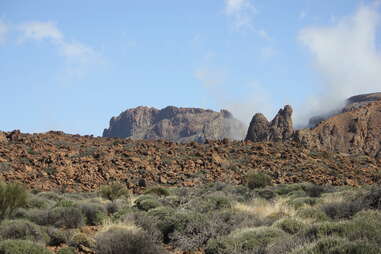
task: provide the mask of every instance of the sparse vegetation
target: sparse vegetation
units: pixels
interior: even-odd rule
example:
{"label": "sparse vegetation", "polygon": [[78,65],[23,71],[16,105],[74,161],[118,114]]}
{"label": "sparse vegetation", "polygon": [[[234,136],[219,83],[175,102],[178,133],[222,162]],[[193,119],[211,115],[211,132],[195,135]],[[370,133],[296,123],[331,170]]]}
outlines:
{"label": "sparse vegetation", "polygon": [[100,195],[104,198],[113,201],[120,198],[128,198],[129,196],[129,191],[126,187],[126,186],[121,183],[116,182],[109,185],[107,185],[101,186],[100,191]]}
{"label": "sparse vegetation", "polygon": [[[7,212],[7,218],[0,223],[0,254],[9,253],[48,254],[50,245],[56,254],[71,254],[86,250],[102,254],[135,253],[166,253],[166,248],[191,253],[203,250],[206,254],[305,254],[350,254],[381,253],[381,231],[380,188],[365,186],[361,188],[316,186],[312,184],[270,185],[262,177],[256,178],[255,188],[218,183],[188,188],[174,188],[170,191],[157,185],[140,195],[133,195],[126,199],[125,186],[110,188],[100,197],[92,193],[26,192],[17,206]],[[2,184],[3,188],[16,185]],[[25,190],[18,184],[17,189]]]}
{"label": "sparse vegetation", "polygon": [[269,185],[271,185],[272,181],[272,178],[264,173],[255,171],[250,171],[247,176],[247,184],[250,189],[263,188]]}
{"label": "sparse vegetation", "polygon": [[25,189],[22,185],[15,183],[8,183],[0,182],[0,220],[8,217],[12,215],[15,210],[20,207],[22,207],[26,205],[27,195],[27,193]]}

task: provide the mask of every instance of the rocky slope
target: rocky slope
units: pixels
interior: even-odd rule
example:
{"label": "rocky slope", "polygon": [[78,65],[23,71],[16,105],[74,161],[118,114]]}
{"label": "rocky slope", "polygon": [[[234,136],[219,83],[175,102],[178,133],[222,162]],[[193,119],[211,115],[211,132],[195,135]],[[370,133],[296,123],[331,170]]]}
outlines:
{"label": "rocky slope", "polygon": [[83,191],[97,190],[99,186],[115,180],[124,182],[129,188],[137,192],[146,187],[158,184],[173,186],[190,186],[219,181],[238,184],[243,183],[247,172],[253,169],[265,172],[272,176],[275,183],[288,183],[310,181],[320,184],[351,185],[381,183],[381,161],[373,157],[324,152],[312,149],[307,149],[298,143],[289,142],[267,143],[258,143],[238,141],[208,141],[205,145],[194,142],[186,143],[177,143],[161,140],[137,140],[113,138],[96,138],[89,136],[69,135],[59,132],[51,132],[43,134],[25,134],[15,131],[8,133],[1,133],[0,152],[0,178],[6,181],[17,181],[25,183],[28,187],[46,190],[61,189]]}
{"label": "rocky slope", "polygon": [[257,142],[268,141],[283,141],[292,140],[310,149],[333,151],[352,154],[364,154],[381,159],[381,93],[360,95],[349,98],[346,105],[340,112],[326,119],[322,118],[317,122],[313,128],[299,130],[295,131],[292,126],[292,122],[291,118],[292,110],[290,106],[286,106],[282,111],[281,109],[272,122],[268,122],[266,118],[259,114],[255,115],[250,125],[246,140]]}
{"label": "rocky slope", "polygon": [[226,138],[233,139],[242,139],[245,133],[245,126],[233,117],[231,113],[225,110],[218,112],[196,108],[179,108],[170,106],[160,110],[155,108],[145,107],[139,107],[131,109],[121,113],[118,117],[114,117],[110,120],[110,124],[109,128],[104,130],[103,137],[115,137],[137,139],[164,139],[177,142],[188,142],[190,141],[203,142],[208,139],[211,140],[217,140]]}

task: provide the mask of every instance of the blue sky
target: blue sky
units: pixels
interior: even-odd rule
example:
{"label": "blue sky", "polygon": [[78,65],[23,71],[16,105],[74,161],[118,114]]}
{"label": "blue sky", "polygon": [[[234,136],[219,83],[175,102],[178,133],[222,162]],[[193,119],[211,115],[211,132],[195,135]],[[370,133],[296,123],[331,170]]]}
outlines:
{"label": "blue sky", "polygon": [[247,122],[255,112],[263,112],[270,118],[284,104],[293,104],[295,111],[295,123],[302,124],[311,114],[329,110],[340,101],[353,94],[381,90],[381,68],[379,26],[380,1],[337,0],[327,1],[299,0],[200,0],[188,1],[168,0],[156,1],[138,0],[109,1],[93,0],[69,0],[61,1],[39,0],[0,0],[0,103],[1,111],[0,130],[9,131],[17,128],[25,132],[44,132],[50,130],[61,130],[70,133],[101,135],[103,129],[107,127],[110,118],[129,108],[144,105],[160,108],[170,105],[185,107],[199,107],[217,110],[224,108],[231,110],[235,116]]}

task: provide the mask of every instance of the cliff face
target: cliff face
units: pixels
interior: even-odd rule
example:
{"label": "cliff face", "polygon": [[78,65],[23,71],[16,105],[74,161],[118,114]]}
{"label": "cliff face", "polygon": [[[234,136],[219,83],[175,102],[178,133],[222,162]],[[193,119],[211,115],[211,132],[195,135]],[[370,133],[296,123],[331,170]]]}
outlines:
{"label": "cliff face", "polygon": [[[365,154],[376,157],[381,159],[381,101],[373,101],[375,102],[368,103],[360,107],[353,108],[349,111],[345,111],[328,119],[323,121],[314,128],[296,131],[294,136],[297,141],[311,148],[324,149],[328,150],[354,154]],[[345,110],[348,110],[347,106]]]}
{"label": "cliff face", "polygon": [[104,130],[103,137],[115,137],[137,139],[165,139],[177,142],[186,142],[190,141],[203,142],[207,139],[210,140],[215,140],[227,138],[232,139],[242,139],[245,132],[245,126],[233,117],[231,113],[225,110],[218,112],[196,108],[179,108],[170,106],[160,110],[155,108],[145,107],[139,107],[130,109],[111,119],[109,128]]}
{"label": "cliff face", "polygon": [[294,133],[292,120],[291,116],[293,111],[291,106],[288,105],[281,109],[278,113],[270,123],[263,114],[256,114],[253,118],[250,124],[246,139],[247,140],[255,142],[261,142],[272,141],[277,142],[282,141],[286,141],[290,139]]}
{"label": "cliff face", "polygon": [[364,154],[381,159],[381,93],[354,96],[348,99],[345,107],[338,113],[330,117],[324,118],[320,118],[319,121],[313,120],[316,122],[313,128],[294,131],[292,124],[291,117],[292,111],[291,107],[287,106],[279,112],[272,122],[268,123],[262,115],[255,115],[250,125],[246,140],[257,142],[266,141],[282,141],[293,140],[311,149],[315,149],[333,151],[354,154]]}

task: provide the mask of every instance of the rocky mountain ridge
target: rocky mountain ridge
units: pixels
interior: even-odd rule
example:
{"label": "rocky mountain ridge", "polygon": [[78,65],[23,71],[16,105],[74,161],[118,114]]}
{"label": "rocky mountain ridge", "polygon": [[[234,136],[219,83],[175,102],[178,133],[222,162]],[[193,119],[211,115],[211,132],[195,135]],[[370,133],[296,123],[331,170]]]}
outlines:
{"label": "rocky mountain ridge", "polygon": [[242,139],[245,133],[246,128],[241,122],[234,118],[232,114],[226,110],[222,110],[219,112],[197,108],[180,108],[169,106],[160,110],[153,107],[140,107],[130,109],[123,112],[117,117],[111,118],[109,128],[104,130],[103,137],[113,137],[137,139],[149,139],[151,140],[164,139],[177,142],[191,142],[189,141],[203,142],[206,140],[217,140],[226,138],[233,139]]}
{"label": "rocky mountain ridge", "polygon": [[269,141],[274,142],[291,140],[301,144],[308,148],[354,154],[364,154],[381,159],[381,93],[360,95],[349,98],[344,108],[338,113],[325,119],[323,118],[310,129],[294,130],[292,126],[292,110],[291,106],[287,106],[277,114],[273,121],[269,122],[262,114],[256,114],[251,122],[246,140],[257,142]]}

